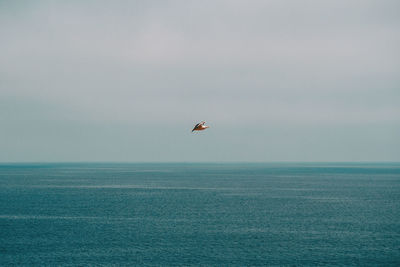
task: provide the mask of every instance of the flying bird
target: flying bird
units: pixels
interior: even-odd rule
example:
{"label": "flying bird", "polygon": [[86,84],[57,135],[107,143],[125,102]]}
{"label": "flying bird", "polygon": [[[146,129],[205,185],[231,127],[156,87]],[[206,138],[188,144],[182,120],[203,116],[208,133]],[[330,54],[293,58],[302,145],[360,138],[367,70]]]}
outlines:
{"label": "flying bird", "polygon": [[206,129],[210,127],[203,124],[205,124],[205,121],[203,121],[201,122],[196,124],[193,129],[192,132],[195,131],[201,131]]}

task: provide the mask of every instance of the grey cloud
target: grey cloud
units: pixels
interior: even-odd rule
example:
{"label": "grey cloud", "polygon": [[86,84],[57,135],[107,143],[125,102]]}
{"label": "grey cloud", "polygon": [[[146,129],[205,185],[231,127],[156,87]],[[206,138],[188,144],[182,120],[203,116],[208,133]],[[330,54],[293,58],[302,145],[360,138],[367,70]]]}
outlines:
{"label": "grey cloud", "polygon": [[[154,130],[152,124],[168,130],[156,145],[171,153],[157,156],[157,160],[206,160],[211,152],[220,155],[212,160],[275,160],[262,152],[270,143],[283,144],[289,140],[283,135],[254,135],[250,133],[254,127],[267,134],[270,124],[279,129],[290,128],[292,141],[296,132],[304,138],[314,138],[317,142],[304,160],[323,159],[332,160],[341,159],[339,151],[331,154],[320,151],[316,148],[330,141],[319,137],[324,131],[307,132],[308,128],[324,127],[341,132],[351,123],[353,132],[332,139],[348,144],[357,139],[355,133],[362,134],[365,130],[373,132],[385,139],[386,145],[381,147],[374,139],[374,134],[366,134],[365,145],[373,147],[369,153],[357,147],[346,160],[356,160],[358,155],[369,155],[371,160],[387,159],[400,160],[399,143],[392,138],[400,123],[400,77],[398,1],[120,1],[58,2],[48,1],[26,2],[2,1],[0,8],[0,86],[1,120],[9,129],[0,160],[7,161],[9,155],[23,159],[23,148],[33,140],[39,144],[46,141],[37,136],[47,136],[55,142],[37,158],[44,161],[55,146],[58,134],[71,142],[75,140],[85,148],[85,135],[70,128],[82,128],[89,133],[100,132],[99,140],[113,143],[115,147],[102,146],[105,153],[108,149],[116,151],[127,142],[113,142],[113,137],[125,141],[124,132],[150,144],[141,148],[148,161],[155,152],[155,145],[145,138]],[[183,149],[175,151],[169,144],[177,133],[173,130],[203,119],[227,129],[238,123],[240,131],[227,141],[220,141],[222,137],[210,134],[216,139],[207,139],[213,146],[196,156]],[[19,150],[13,145],[22,143],[13,137],[16,132],[28,128],[35,120],[39,125]],[[247,153],[233,157],[218,151],[217,142],[239,147]],[[108,160],[140,160],[139,151],[134,149],[120,157],[113,154]],[[272,145],[273,152],[283,155],[290,147],[283,145],[281,153],[277,145]],[[72,154],[64,157],[62,151],[66,144],[60,146],[59,160],[73,160]],[[303,160],[300,152],[289,160]],[[52,132],[47,130],[52,125],[61,131]],[[85,153],[85,160],[89,160],[94,153]],[[111,126],[116,129],[115,136],[107,128]],[[226,136],[213,127],[209,130]],[[35,153],[31,153],[30,159],[35,160]],[[289,143],[296,148],[295,141]]]}

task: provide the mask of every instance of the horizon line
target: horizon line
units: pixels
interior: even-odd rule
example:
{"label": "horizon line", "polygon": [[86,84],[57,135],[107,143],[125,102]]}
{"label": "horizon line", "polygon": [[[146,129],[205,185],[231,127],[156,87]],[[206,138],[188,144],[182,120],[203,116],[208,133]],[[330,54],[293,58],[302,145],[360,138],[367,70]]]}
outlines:
{"label": "horizon line", "polygon": [[400,161],[391,161],[379,160],[377,161],[0,161],[0,165],[9,164],[244,164],[248,163],[259,164],[296,163],[356,163],[360,164],[377,163],[396,163],[400,164]]}

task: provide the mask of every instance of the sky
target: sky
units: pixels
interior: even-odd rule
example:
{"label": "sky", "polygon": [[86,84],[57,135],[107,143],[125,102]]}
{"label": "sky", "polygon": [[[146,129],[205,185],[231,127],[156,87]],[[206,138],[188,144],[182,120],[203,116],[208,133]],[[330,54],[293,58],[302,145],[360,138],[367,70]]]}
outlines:
{"label": "sky", "polygon": [[[400,161],[400,15],[400,2],[396,0],[309,0],[239,1],[233,0],[127,1],[14,1],[1,0],[0,8],[0,162],[89,162],[105,161],[128,162],[248,162],[295,161]],[[190,133],[195,123],[204,120],[211,127],[203,132]]]}

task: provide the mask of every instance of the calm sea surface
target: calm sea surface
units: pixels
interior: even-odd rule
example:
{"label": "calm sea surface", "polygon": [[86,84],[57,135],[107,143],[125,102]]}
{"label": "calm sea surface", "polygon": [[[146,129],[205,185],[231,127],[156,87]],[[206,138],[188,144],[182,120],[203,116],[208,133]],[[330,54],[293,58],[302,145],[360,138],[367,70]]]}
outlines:
{"label": "calm sea surface", "polygon": [[400,164],[296,164],[285,164],[28,164],[0,164],[0,266],[65,265],[173,265],[249,266],[254,265],[345,265],[400,266]]}

